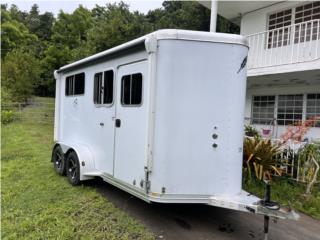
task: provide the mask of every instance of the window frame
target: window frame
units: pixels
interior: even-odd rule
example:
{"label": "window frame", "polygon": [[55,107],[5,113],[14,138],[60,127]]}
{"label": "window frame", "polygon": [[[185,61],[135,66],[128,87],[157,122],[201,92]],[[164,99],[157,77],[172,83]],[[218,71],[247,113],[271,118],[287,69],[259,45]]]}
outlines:
{"label": "window frame", "polygon": [[[113,106],[115,102],[115,98],[116,94],[115,95],[116,85],[116,80],[115,82],[116,76],[116,71],[114,71],[114,68],[107,68],[107,69],[99,71],[94,73],[93,78],[93,104],[98,108],[103,107],[107,107],[109,108]],[[107,71],[112,71],[113,75],[113,87],[112,91],[113,95],[112,97],[112,101],[111,103],[95,103],[95,99],[94,98],[95,94],[95,90],[94,86],[95,82],[95,76],[102,73],[102,82],[104,85],[104,78],[105,72],[109,72]],[[101,96],[102,98],[102,93]],[[103,102],[103,100],[101,101]]]}
{"label": "window frame", "polygon": [[[310,115],[312,117],[320,117],[320,103],[317,105],[318,102],[320,102],[320,92],[318,93],[310,93],[306,94],[306,98],[305,96],[306,101],[305,106],[306,104],[305,115],[305,119],[308,120],[309,120]],[[313,129],[314,128],[320,128],[320,120],[316,121],[312,124]],[[308,108],[312,108],[316,109],[314,110],[316,115],[312,115],[312,113],[310,112],[308,112]],[[314,100],[315,104],[316,105],[312,106],[308,105],[308,101],[310,100]],[[309,95],[316,95],[315,98],[316,99],[309,99],[308,96]],[[319,108],[319,115],[317,115],[318,111]]]}
{"label": "window frame", "polygon": [[[252,95],[251,110],[251,124],[262,125],[270,125],[271,122],[275,120],[275,116],[277,107],[277,99],[276,95],[268,94],[270,95]],[[260,123],[253,123],[253,116],[254,110],[253,112],[254,106],[254,98],[256,97],[265,97],[269,98],[270,97],[274,97],[274,101],[273,99],[274,104],[273,109],[273,116],[271,120],[270,118],[270,121],[266,118],[261,119],[260,117],[255,120],[261,121],[262,120],[268,121],[270,122],[266,124]],[[259,100],[259,103],[264,102],[269,102],[269,99],[266,100],[268,101],[265,101]],[[271,108],[269,107],[264,107],[267,108]],[[260,111],[259,114],[261,113]],[[271,103],[271,100],[270,101]]]}
{"label": "window frame", "polygon": [[[301,116],[302,114],[302,119],[300,120],[293,120],[293,122],[301,121],[305,121],[308,120],[307,105],[307,99],[308,95],[316,94],[314,95],[320,94],[320,92],[316,92],[310,91],[312,92],[308,92],[298,93],[298,92],[283,94],[252,94],[251,97],[251,105],[250,110],[251,108],[250,117],[250,124],[254,125],[258,125],[263,126],[268,125],[270,124],[257,123],[253,123],[253,111],[254,97],[258,97],[273,96],[275,97],[274,112],[274,120],[277,124],[277,126],[285,127],[295,125],[293,124],[286,125],[284,124],[278,124],[278,120],[279,100],[279,96],[288,95],[302,95],[302,111]],[[320,128],[320,124],[318,127],[315,123],[311,128]],[[279,119],[284,121],[287,119]]]}
{"label": "window frame", "polygon": [[[120,88],[120,103],[122,107],[141,107],[143,104],[143,100],[144,100],[143,96],[144,90],[144,80],[143,73],[141,72],[133,72],[135,73],[130,73],[122,75],[120,81],[121,81]],[[141,76],[141,100],[140,104],[123,104],[122,97],[122,81],[125,76],[131,76],[136,74],[140,74]]]}
{"label": "window frame", "polygon": [[[269,43],[269,38],[268,34],[265,38],[265,49],[269,49],[285,47],[290,45],[293,44],[301,44],[305,42],[314,41],[317,41],[312,39],[314,37],[310,35],[310,39],[307,41],[306,40],[300,41],[300,38],[298,37],[299,42],[296,42],[296,32],[298,32],[302,30],[300,29],[296,30],[295,27],[289,27],[298,24],[302,24],[305,22],[296,23],[296,9],[305,5],[312,4],[317,1],[313,1],[311,2],[305,2],[299,3],[296,5],[289,7],[284,7],[267,13],[266,18],[266,27],[265,31],[269,32],[270,31],[274,31],[278,28],[270,29],[272,30],[269,29],[270,25],[270,16],[277,13],[286,11],[291,9],[291,24],[285,27],[287,27],[290,29],[287,34],[288,34],[288,37],[286,45],[282,42],[281,46],[277,46],[278,44],[277,42],[276,47],[272,45],[274,44],[271,40]],[[284,29],[284,27],[279,28],[280,29]],[[279,42],[286,40],[284,39]],[[311,15],[311,19],[312,17],[314,15]],[[308,22],[310,21],[304,21],[306,22],[304,23]]]}
{"label": "window frame", "polygon": [[[270,49],[284,47],[288,46],[292,44],[291,29],[290,27],[294,22],[295,8],[297,7],[284,7],[280,9],[279,9],[269,12],[266,16],[266,31],[268,32],[269,32],[268,35],[266,37],[265,49]],[[279,28],[269,29],[270,27],[270,16],[278,13],[287,11],[290,10],[291,10],[291,16],[290,25],[281,27]],[[286,40],[285,37],[277,42],[276,46],[273,46],[274,42],[272,41],[273,35],[270,39],[269,36],[270,31],[276,32],[275,31],[278,29],[282,29],[283,31],[280,35],[283,36],[285,34],[289,35],[288,36]],[[288,33],[283,33],[285,28],[289,28],[289,29]],[[278,46],[278,43],[281,42],[281,46]],[[286,41],[287,41],[286,44],[284,44],[282,43]],[[269,40],[269,39],[272,40],[270,41]]]}
{"label": "window frame", "polygon": [[[86,73],[84,72],[77,72],[79,73],[70,74],[72,75],[65,76],[64,80],[65,84],[65,97],[75,97],[84,96],[86,91],[85,92],[86,80]],[[83,93],[79,94],[74,94],[75,90],[75,75],[79,75],[77,74],[84,74],[84,84]],[[72,92],[71,94],[67,95],[66,91],[67,87],[67,78],[69,77],[73,77]]]}
{"label": "window frame", "polygon": [[[304,120],[304,108],[303,110],[304,104],[304,94],[279,94],[278,96],[276,117],[277,125],[280,126],[286,126],[295,125],[295,122],[302,121]],[[296,117],[297,115],[301,115],[301,119],[295,119],[295,115]],[[284,106],[279,107],[279,102],[283,102]],[[296,113],[296,110],[301,108],[301,113]],[[279,119],[279,114],[280,116],[281,114],[285,117]],[[288,119],[287,115],[292,115],[293,117]],[[284,109],[284,111],[279,113],[279,109]],[[296,105],[297,102],[301,102],[301,107],[300,105]],[[288,103],[289,103],[293,104],[287,108]],[[289,121],[293,122],[290,124],[286,124],[286,122],[291,122]],[[279,98],[282,97],[286,99],[280,100]],[[301,99],[295,99],[299,97],[301,97]],[[283,122],[283,125],[282,123],[280,124],[279,122]],[[294,99],[289,99],[292,98]]]}

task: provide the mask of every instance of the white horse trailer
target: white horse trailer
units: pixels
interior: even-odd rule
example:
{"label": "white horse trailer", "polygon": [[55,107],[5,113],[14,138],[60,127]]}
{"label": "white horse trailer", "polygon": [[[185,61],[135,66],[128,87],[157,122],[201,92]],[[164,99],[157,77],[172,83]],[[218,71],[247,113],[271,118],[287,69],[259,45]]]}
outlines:
{"label": "white horse trailer", "polygon": [[56,143],[53,149],[52,160],[56,171],[60,174],[66,173],[72,185],[80,182],[97,176],[137,197],[149,202],[174,203],[200,203],[283,218],[296,217],[292,212],[288,213],[281,210],[273,210],[259,203],[260,199],[243,191],[242,186],[243,132],[246,85],[246,61],[248,50],[247,42],[244,37],[237,35],[179,30],[160,30],[119,46],[65,66],[55,71],[56,85],[55,119],[54,138]]}

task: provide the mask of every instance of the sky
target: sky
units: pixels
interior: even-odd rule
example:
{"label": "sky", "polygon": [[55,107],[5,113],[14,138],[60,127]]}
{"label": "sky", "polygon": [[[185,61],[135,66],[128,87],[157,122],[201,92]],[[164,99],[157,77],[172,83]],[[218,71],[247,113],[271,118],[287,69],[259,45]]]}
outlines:
{"label": "sky", "polygon": [[[54,0],[50,1],[46,0],[5,0],[1,2],[9,5],[13,4],[17,5],[19,9],[25,11],[29,11],[32,5],[36,3],[39,7],[40,14],[47,11],[53,13],[57,15],[61,8],[65,12],[72,13],[81,3],[85,7],[91,9],[97,4],[100,5],[104,5],[107,3],[120,2],[113,0],[86,0],[88,1],[82,0]],[[127,3],[132,11],[137,10],[141,12],[146,13],[150,10],[161,7],[163,0],[123,0],[123,2]]]}

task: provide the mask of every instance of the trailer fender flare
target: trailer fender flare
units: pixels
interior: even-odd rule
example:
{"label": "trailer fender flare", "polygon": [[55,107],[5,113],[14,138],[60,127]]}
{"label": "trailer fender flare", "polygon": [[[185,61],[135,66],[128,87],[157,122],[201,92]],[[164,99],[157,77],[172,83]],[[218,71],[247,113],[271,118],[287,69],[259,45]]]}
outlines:
{"label": "trailer fender flare", "polygon": [[93,176],[89,176],[91,172],[96,172],[96,170],[94,167],[94,156],[92,152],[88,146],[84,144],[80,143],[71,143],[73,144],[65,143],[56,143],[54,147],[57,145],[60,145],[62,150],[66,157],[70,151],[75,151],[77,155],[79,160],[80,172],[80,180],[88,180],[94,178]]}

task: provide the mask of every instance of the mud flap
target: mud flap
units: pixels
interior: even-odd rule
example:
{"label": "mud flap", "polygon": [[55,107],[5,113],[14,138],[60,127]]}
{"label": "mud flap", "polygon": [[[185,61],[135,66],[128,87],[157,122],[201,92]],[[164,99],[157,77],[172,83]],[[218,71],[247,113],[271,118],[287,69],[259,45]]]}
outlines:
{"label": "mud flap", "polygon": [[286,210],[282,208],[276,210],[270,209],[260,204],[261,199],[243,190],[239,194],[230,196],[231,195],[221,196],[211,196],[208,205],[215,206],[230,209],[258,214],[264,215],[277,218],[284,219],[298,220],[300,216],[295,211],[291,210]]}

